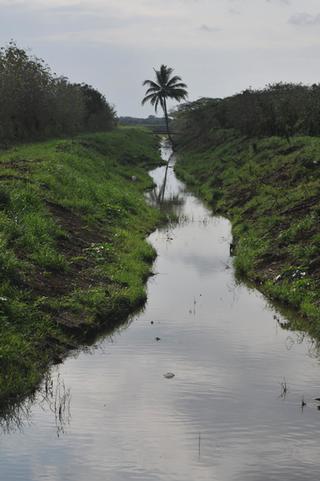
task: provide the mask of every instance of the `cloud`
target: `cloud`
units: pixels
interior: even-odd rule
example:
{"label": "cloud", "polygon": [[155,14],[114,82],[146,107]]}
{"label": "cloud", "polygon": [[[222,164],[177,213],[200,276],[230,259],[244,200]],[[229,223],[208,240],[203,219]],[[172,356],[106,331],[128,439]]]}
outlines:
{"label": "cloud", "polygon": [[269,3],[281,3],[287,5],[291,5],[291,0],[265,0]]}
{"label": "cloud", "polygon": [[232,15],[240,15],[241,13],[242,12],[238,9],[234,8],[230,8],[228,11],[229,14]]}
{"label": "cloud", "polygon": [[320,14],[312,15],[306,12],[302,12],[291,16],[288,21],[289,24],[297,26],[311,26],[320,25]]}
{"label": "cloud", "polygon": [[221,31],[221,28],[207,25],[208,24],[203,24],[198,28],[202,31],[205,32],[209,32],[209,33]]}

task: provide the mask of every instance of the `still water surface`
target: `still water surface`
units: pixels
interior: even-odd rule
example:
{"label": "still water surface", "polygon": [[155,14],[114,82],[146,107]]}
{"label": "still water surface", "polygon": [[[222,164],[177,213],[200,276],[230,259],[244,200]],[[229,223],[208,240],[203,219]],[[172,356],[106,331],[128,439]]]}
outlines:
{"label": "still water surface", "polygon": [[[236,282],[229,253],[230,225],[226,219],[213,217],[204,205],[186,190],[169,167],[165,198],[168,204],[170,199],[181,222],[157,230],[149,238],[159,254],[153,268],[155,275],[148,281],[148,301],[144,311],[109,337],[101,340],[91,349],[68,358],[63,365],[55,368],[34,401],[23,408],[8,424],[4,423],[0,436],[0,481],[216,481],[319,480],[320,464],[320,412],[315,398],[320,396],[320,373],[319,358],[312,341],[302,335],[281,328],[275,315],[285,322],[258,292]],[[165,167],[152,171],[152,176],[159,187],[164,179]],[[175,378],[166,379],[163,375],[168,372],[175,373]],[[301,403],[303,396],[307,404],[302,410]]]}

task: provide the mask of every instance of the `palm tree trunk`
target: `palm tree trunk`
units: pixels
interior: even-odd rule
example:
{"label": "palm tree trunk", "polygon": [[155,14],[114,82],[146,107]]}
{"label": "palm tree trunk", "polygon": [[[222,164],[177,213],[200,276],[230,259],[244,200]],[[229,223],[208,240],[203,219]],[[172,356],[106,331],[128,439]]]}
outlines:
{"label": "palm tree trunk", "polygon": [[163,98],[162,105],[165,117],[165,118],[167,133],[169,140],[172,146],[173,151],[174,149],[174,145],[173,140],[170,133],[169,124],[169,120],[167,111],[166,98]]}

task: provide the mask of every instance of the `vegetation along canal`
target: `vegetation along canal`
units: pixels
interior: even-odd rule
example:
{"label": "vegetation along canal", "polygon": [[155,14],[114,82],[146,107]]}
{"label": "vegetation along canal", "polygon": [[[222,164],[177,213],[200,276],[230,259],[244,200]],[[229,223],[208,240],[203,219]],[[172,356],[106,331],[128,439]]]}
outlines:
{"label": "vegetation along canal", "polygon": [[[80,352],[52,370],[33,401],[28,402],[1,422],[0,453],[0,478],[6,481],[101,481],[155,481],[306,480],[317,479],[320,467],[319,446],[320,404],[316,400],[320,395],[320,370],[317,346],[308,336],[286,329],[286,320],[269,305],[261,294],[236,281],[229,252],[231,229],[227,219],[213,216],[199,200],[185,190],[185,186],[175,176],[173,169],[169,167],[162,208],[172,208],[178,221],[160,228],[149,237],[158,254],[153,275],[148,282],[148,301],[145,309],[112,335],[99,341],[94,347]],[[159,167],[150,173],[158,186],[155,197],[159,198],[166,167]],[[163,156],[168,158],[169,152],[163,149]]]}

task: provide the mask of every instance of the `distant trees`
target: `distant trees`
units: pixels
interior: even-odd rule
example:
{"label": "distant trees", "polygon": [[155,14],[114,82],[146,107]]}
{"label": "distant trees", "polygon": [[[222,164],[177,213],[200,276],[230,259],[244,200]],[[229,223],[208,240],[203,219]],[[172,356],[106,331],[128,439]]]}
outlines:
{"label": "distant trees", "polygon": [[71,84],[66,77],[57,77],[50,69],[43,60],[28,54],[25,50],[18,47],[13,41],[9,45],[0,49],[0,143],[24,141],[52,136],[74,134],[82,131],[99,130],[106,130],[112,128],[116,122],[115,110],[108,103],[103,95],[93,88],[85,84]]}
{"label": "distant trees", "polygon": [[190,103],[185,104],[178,108],[174,116],[174,129],[180,132],[179,138],[181,142],[200,141],[204,142],[209,141],[217,131],[223,129],[228,130],[232,129],[242,135],[250,137],[275,136],[285,137],[289,142],[292,135],[320,135],[320,85],[305,86],[301,84],[285,83],[277,83],[260,90],[248,89],[239,94],[223,99],[214,99],[206,98]]}
{"label": "distant trees", "polygon": [[186,89],[187,85],[183,83],[181,77],[177,76],[172,76],[173,69],[165,65],[161,65],[159,70],[155,70],[155,81],[150,80],[146,80],[143,82],[143,86],[147,86],[148,88],[142,101],[142,105],[149,101],[154,107],[156,113],[159,105],[159,103],[163,111],[165,119],[168,136],[172,143],[169,127],[169,121],[167,107],[167,99],[173,99],[179,102],[187,98],[188,94]]}

